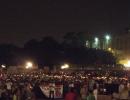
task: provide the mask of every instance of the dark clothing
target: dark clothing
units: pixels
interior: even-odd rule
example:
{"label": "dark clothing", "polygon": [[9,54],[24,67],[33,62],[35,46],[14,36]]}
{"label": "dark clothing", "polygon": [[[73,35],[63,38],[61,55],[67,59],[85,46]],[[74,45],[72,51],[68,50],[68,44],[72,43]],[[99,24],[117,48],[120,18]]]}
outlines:
{"label": "dark clothing", "polygon": [[34,94],[35,94],[36,98],[43,98],[47,99],[48,98],[44,95],[39,86],[35,86],[33,90]]}
{"label": "dark clothing", "polygon": [[70,92],[66,94],[65,99],[66,100],[76,100],[76,94],[72,92]]}

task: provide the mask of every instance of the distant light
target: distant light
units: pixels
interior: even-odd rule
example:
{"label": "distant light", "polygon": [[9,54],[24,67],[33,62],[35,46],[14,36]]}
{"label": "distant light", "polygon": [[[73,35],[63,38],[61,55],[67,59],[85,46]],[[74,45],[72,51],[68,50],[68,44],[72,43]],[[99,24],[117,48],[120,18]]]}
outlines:
{"label": "distant light", "polygon": [[108,51],[111,51],[112,49],[113,48],[108,48]]}
{"label": "distant light", "polygon": [[61,65],[61,69],[64,69],[66,67],[62,66]]}
{"label": "distant light", "polygon": [[25,67],[26,69],[31,68],[33,67],[33,63],[31,62],[27,62]]}
{"label": "distant light", "polygon": [[26,66],[24,67],[27,69],[30,67]]}
{"label": "distant light", "polygon": [[67,64],[63,65],[67,68],[70,66]]}
{"label": "distant light", "polygon": [[6,66],[5,65],[1,65],[2,68],[6,68]]}
{"label": "distant light", "polygon": [[94,42],[96,46],[98,45],[99,41],[99,40],[96,36],[95,38],[95,42]]}
{"label": "distant light", "polygon": [[27,64],[26,65],[30,67],[32,67],[33,63],[32,65],[32,62],[27,62]]}
{"label": "distant light", "polygon": [[106,40],[110,40],[110,36],[108,35],[105,36]]}
{"label": "distant light", "polygon": [[96,36],[95,38],[95,42],[98,42],[99,40]]}
{"label": "distant light", "polygon": [[61,69],[65,69],[69,68],[69,65],[67,64],[65,64],[61,66]]}
{"label": "distant light", "polygon": [[89,41],[86,41],[86,47],[90,46],[89,45]]}
{"label": "distant light", "polygon": [[123,65],[126,67],[130,67],[130,60],[128,60],[126,64]]}

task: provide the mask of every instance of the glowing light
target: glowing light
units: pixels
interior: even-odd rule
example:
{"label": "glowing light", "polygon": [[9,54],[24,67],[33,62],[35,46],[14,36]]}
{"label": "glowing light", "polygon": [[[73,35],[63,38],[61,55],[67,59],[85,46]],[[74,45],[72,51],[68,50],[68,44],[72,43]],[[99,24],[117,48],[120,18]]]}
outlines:
{"label": "glowing light", "polygon": [[109,48],[107,49],[110,51],[113,49]]}
{"label": "glowing light", "polygon": [[106,40],[110,40],[110,36],[108,35],[105,36]]}
{"label": "glowing light", "polygon": [[33,63],[31,62],[27,62],[25,67],[26,69],[31,68],[33,67]]}
{"label": "glowing light", "polygon": [[2,68],[6,68],[6,66],[5,65],[1,65]]}
{"label": "glowing light", "polygon": [[89,41],[86,41],[86,47],[89,47]]}
{"label": "glowing light", "polygon": [[95,42],[98,42],[99,39],[96,37],[95,38]]}
{"label": "glowing light", "polygon": [[126,67],[130,67],[130,60],[128,60],[126,64],[123,65]]}
{"label": "glowing light", "polygon": [[63,65],[67,68],[70,66],[67,64]]}
{"label": "glowing light", "polygon": [[28,69],[30,67],[27,66],[24,68]]}
{"label": "glowing light", "polygon": [[32,67],[33,64],[31,62],[27,62],[27,66]]}
{"label": "glowing light", "polygon": [[65,64],[61,66],[61,69],[65,69],[69,68],[69,65],[67,64]]}
{"label": "glowing light", "polygon": [[95,44],[98,45],[99,40],[96,36],[95,39]]}

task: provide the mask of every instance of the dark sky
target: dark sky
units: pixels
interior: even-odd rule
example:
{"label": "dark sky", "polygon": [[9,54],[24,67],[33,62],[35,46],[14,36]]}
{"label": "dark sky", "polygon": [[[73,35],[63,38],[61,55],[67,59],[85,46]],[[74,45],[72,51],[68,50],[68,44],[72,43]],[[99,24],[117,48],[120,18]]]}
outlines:
{"label": "dark sky", "polygon": [[3,0],[0,4],[0,43],[6,42],[7,43],[12,42],[10,43],[20,44],[20,45],[32,38],[40,38],[43,36],[47,35],[51,35],[58,38],[60,37],[66,32],[74,31],[79,32],[79,31],[86,32],[100,33],[107,32],[113,33],[120,32],[130,25],[130,0],[42,0],[42,2],[38,2],[38,0],[33,0],[30,2],[26,0],[26,2],[17,0],[17,2],[13,2],[12,0],[7,0],[9,1]]}

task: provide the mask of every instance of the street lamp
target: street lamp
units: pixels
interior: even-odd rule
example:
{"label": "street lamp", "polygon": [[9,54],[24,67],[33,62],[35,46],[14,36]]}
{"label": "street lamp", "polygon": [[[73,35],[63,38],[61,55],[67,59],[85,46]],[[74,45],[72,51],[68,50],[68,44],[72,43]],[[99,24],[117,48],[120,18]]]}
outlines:
{"label": "street lamp", "polygon": [[123,65],[128,68],[129,66],[130,68],[130,60],[128,60],[126,64]]}
{"label": "street lamp", "polygon": [[111,39],[110,35],[106,35],[105,38],[105,49],[107,49],[109,47],[110,43],[110,39]]}
{"label": "street lamp", "polygon": [[89,41],[87,39],[86,43],[86,47],[89,47]]}
{"label": "street lamp", "polygon": [[69,67],[69,65],[67,64],[65,64],[61,66],[61,69],[68,69]]}
{"label": "street lamp", "polygon": [[110,40],[110,36],[108,35],[105,36],[105,37],[108,42]]}
{"label": "street lamp", "polygon": [[1,66],[2,68],[6,68],[6,66],[2,64]]}
{"label": "street lamp", "polygon": [[93,47],[95,48],[99,48],[99,39],[100,38],[96,37],[94,39]]}
{"label": "street lamp", "polygon": [[97,45],[99,41],[99,40],[96,36],[95,38],[95,44]]}
{"label": "street lamp", "polygon": [[112,48],[108,48],[108,51],[112,51]]}
{"label": "street lamp", "polygon": [[26,62],[26,66],[25,67],[26,69],[31,68],[33,67],[33,63],[31,62]]}

